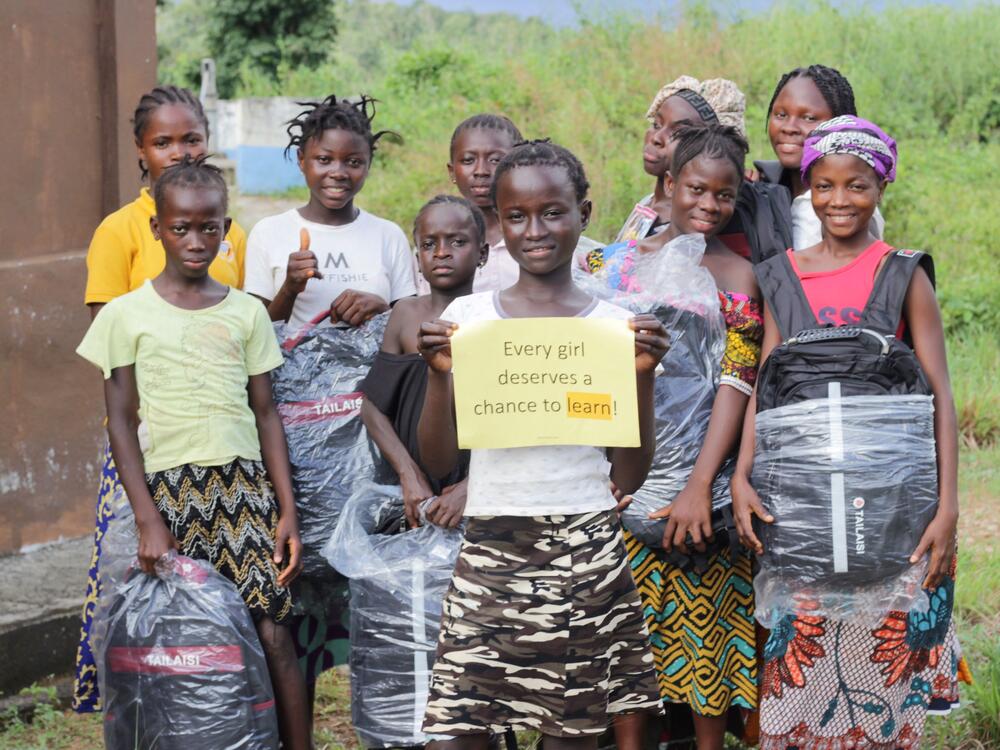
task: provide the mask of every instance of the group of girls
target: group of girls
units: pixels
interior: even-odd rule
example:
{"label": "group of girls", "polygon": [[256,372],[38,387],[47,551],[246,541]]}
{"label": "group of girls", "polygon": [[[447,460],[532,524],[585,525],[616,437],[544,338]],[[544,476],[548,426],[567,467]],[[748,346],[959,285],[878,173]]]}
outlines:
{"label": "group of girls", "polygon": [[[765,255],[786,255],[817,315],[861,309],[889,252],[878,204],[895,174],[896,144],[875,125],[858,117],[850,84],[836,70],[814,64],[783,76],[768,108],[767,129],[778,160],[747,167],[743,95],[732,81],[680,78],[659,90],[650,107],[641,163],[654,184],[606,248],[581,240],[592,212],[584,166],[569,150],[547,141],[525,141],[509,118],[479,114],[458,124],[450,143],[447,171],[461,196],[439,195],[421,207],[412,226],[416,259],[401,228],[356,206],[382,132],[372,130],[373,101],[330,98],[312,105],[289,125],[290,144],[310,192],[306,206],[261,220],[248,237],[226,217],[226,191],[217,171],[204,162],[208,125],[198,100],[181,88],[159,87],[142,98],[133,123],[141,167],[151,185],[98,227],[88,257],[87,303],[96,319],[79,351],[104,370],[110,444],[102,475],[92,571],[78,661],[77,708],[93,710],[98,698],[87,633],[95,602],[101,538],[111,512],[108,499],[120,481],[136,513],[144,569],[170,548],[210,561],[238,587],[258,625],[276,692],[284,748],[308,748],[311,690],[319,671],[346,658],[344,603],[291,614],[301,551],[284,436],[270,396],[269,371],[281,363],[269,320],[302,325],[326,316],[337,326],[357,326],[391,309],[382,346],[364,383],[363,422],[400,481],[408,521],[454,527],[465,518],[464,540],[446,600],[424,727],[442,747],[481,748],[505,728],[536,730],[549,750],[593,748],[610,724],[622,750],[640,748],[659,714],[687,707],[699,749],[720,748],[734,717],[751,718],[747,735],[769,750],[918,747],[928,713],[946,712],[958,703],[958,678],[967,676],[952,623],[957,507],[957,434],[940,317],[930,278],[918,269],[904,302],[904,323],[934,391],[940,507],[913,556],[930,555],[927,613],[892,612],[874,629],[817,616],[789,616],[768,634],[754,626],[753,553],[762,551],[750,518],[773,522],[752,489],[754,386],[758,365],[781,340],[752,268]],[[459,451],[454,420],[450,336],[470,321],[553,316],[622,318],[634,329],[640,447],[555,446]],[[644,481],[657,452],[653,414],[654,380],[670,334],[652,314],[635,315],[586,291],[574,279],[582,272],[620,290],[635,290],[634,260],[690,233],[705,236],[703,266],[714,278],[727,335],[720,377],[703,444],[686,484],[652,516],[668,519],[662,547],[649,547],[621,529],[618,515]],[[744,551],[711,548],[711,487],[725,461],[738,454],[731,501]],[[705,564],[694,567],[672,563],[671,550],[707,553]]]}

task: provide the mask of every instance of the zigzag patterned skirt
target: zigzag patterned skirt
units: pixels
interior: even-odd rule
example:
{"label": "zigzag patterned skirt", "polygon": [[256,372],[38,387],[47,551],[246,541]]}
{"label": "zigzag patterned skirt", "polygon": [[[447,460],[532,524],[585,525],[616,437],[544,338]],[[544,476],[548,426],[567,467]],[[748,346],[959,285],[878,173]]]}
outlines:
{"label": "zigzag patterned skirt", "polygon": [[179,542],[182,554],[209,562],[224,576],[234,583],[255,620],[268,617],[280,624],[287,620],[291,612],[291,598],[288,590],[277,585],[278,571],[272,560],[278,519],[278,506],[263,464],[259,461],[237,459],[227,464],[208,467],[190,464],[146,475],[146,480],[155,503],[168,528]]}
{"label": "zigzag patterned skirt", "polygon": [[603,733],[612,714],[659,708],[660,702],[638,596],[631,577],[615,512],[611,511],[565,516],[517,517],[476,517],[469,520],[448,594],[444,602],[440,637],[423,730],[436,735],[458,735],[533,729],[550,736],[573,737]]}
{"label": "zigzag patterned skirt", "polygon": [[626,531],[624,535],[632,573],[639,591],[652,648],[661,695],[665,702],[688,704],[695,713],[706,716],[723,716],[730,706],[752,709],[757,707],[757,668],[751,563],[749,555],[739,552],[734,565],[727,549],[711,557],[706,571],[683,570],[665,560]]}

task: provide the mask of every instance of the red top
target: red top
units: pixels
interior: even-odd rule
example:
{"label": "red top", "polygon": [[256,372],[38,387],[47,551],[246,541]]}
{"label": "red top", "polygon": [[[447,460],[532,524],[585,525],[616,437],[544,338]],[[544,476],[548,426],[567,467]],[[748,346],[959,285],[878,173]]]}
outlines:
{"label": "red top", "polygon": [[855,325],[859,323],[864,309],[873,289],[877,271],[883,258],[895,248],[878,239],[852,261],[840,268],[830,271],[802,272],[797,265],[794,250],[787,250],[793,270],[800,280],[807,299],[819,324],[836,326]]}

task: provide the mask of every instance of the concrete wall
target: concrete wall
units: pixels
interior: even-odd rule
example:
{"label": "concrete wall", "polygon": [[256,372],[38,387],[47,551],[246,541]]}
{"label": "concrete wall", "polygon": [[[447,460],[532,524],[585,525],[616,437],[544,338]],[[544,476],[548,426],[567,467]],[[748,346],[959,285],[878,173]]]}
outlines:
{"label": "concrete wall", "polygon": [[237,188],[240,192],[252,194],[281,192],[291,187],[304,185],[304,181],[296,163],[294,153],[290,154],[291,159],[285,159],[283,152],[288,140],[285,124],[304,109],[291,98],[283,97],[219,100],[217,110],[217,121],[213,125],[213,147],[235,162]]}
{"label": "concrete wall", "polygon": [[87,533],[92,529],[102,435],[103,398],[99,374],[73,353],[90,320],[83,302],[86,249],[93,231],[104,216],[135,196],[140,183],[129,119],[141,93],[156,85],[155,0],[3,0],[0,6],[0,101],[6,102],[0,144],[5,163],[0,178],[0,390],[0,554],[16,552],[28,546]]}

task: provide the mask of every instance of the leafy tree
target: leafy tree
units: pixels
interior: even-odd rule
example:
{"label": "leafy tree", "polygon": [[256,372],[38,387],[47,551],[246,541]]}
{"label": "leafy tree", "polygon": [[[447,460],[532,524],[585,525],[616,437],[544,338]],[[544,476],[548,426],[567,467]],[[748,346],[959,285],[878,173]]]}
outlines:
{"label": "leafy tree", "polygon": [[217,65],[219,96],[228,97],[235,93],[241,74],[241,68],[249,68],[269,79],[277,81],[281,70],[322,64],[329,57],[336,34],[336,23],[333,0],[213,0],[205,8],[207,18],[209,47]]}

